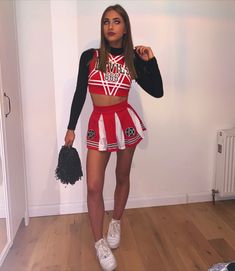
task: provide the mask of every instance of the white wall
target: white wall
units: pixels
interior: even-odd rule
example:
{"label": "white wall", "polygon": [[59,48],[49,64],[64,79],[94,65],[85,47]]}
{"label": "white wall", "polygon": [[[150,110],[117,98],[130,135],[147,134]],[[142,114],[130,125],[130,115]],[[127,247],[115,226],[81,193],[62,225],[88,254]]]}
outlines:
{"label": "white wall", "polygon": [[[75,87],[79,57],[83,50],[92,47],[98,47],[100,34],[99,23],[102,12],[110,4],[120,3],[128,11],[132,25],[132,32],[135,45],[142,44],[151,46],[157,58],[164,82],[165,97],[158,99],[151,98],[134,83],[129,100],[144,119],[148,129],[146,137],[138,147],[133,161],[131,190],[128,207],[146,206],[210,200],[214,177],[213,175],[216,141],[216,130],[235,126],[234,86],[235,54],[235,3],[231,1],[37,1],[22,1],[16,1],[22,89],[22,93],[27,166],[30,216],[86,211],[86,186],[85,179],[73,186],[60,185],[54,177],[58,151],[62,144],[68,121],[70,106]],[[78,149],[82,159],[83,167],[85,174],[85,159],[86,155],[85,136],[87,122],[91,109],[91,103],[88,97],[77,128],[75,145]],[[104,194],[107,208],[112,208],[113,201],[115,154],[113,155],[107,170]]]}

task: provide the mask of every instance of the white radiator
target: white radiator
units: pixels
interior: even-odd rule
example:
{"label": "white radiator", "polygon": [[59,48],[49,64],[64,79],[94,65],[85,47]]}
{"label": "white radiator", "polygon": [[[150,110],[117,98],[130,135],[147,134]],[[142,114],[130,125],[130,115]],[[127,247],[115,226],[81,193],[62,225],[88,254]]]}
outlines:
{"label": "white radiator", "polygon": [[217,136],[217,148],[216,161],[215,178],[216,192],[218,192],[220,197],[231,197],[235,196],[235,128],[231,129],[223,130],[218,131]]}

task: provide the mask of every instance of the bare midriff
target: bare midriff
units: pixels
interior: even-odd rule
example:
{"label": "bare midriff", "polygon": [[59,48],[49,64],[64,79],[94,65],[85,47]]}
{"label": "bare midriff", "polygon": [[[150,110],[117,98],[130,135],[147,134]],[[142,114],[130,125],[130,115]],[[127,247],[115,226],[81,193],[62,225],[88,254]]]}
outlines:
{"label": "bare midriff", "polygon": [[107,95],[99,94],[90,93],[93,104],[97,106],[109,106],[117,104],[122,102],[126,100],[127,100],[128,96],[111,96]]}

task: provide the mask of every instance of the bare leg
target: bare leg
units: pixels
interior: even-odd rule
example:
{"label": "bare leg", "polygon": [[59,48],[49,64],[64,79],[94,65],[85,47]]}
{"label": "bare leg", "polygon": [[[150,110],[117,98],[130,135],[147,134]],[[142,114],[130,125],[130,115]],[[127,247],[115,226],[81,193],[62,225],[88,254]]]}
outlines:
{"label": "bare leg", "polygon": [[135,147],[133,148],[126,148],[125,150],[119,151],[117,152],[117,156],[116,177],[116,187],[114,197],[114,207],[113,218],[117,220],[120,220],[124,210],[128,198],[130,186],[130,172],[132,161],[133,156],[135,151]]}
{"label": "bare leg", "polygon": [[88,149],[87,158],[87,195],[88,211],[92,229],[95,241],[97,241],[103,238],[103,227],[104,211],[103,190],[105,171],[108,162],[110,157],[110,153],[106,152],[102,152]]}

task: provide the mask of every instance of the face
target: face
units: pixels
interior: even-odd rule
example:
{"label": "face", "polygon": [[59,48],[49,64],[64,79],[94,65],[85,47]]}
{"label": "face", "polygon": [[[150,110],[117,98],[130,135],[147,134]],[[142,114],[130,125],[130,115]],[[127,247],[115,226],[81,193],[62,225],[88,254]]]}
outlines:
{"label": "face", "polygon": [[106,13],[104,17],[103,24],[104,37],[108,42],[111,47],[120,48],[121,48],[122,44],[122,40],[123,36],[126,32],[124,20],[120,14],[113,10],[111,10]]}

